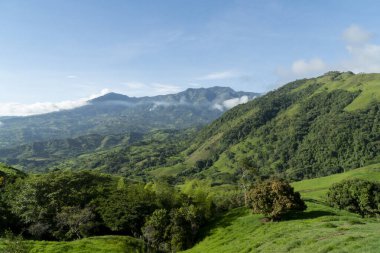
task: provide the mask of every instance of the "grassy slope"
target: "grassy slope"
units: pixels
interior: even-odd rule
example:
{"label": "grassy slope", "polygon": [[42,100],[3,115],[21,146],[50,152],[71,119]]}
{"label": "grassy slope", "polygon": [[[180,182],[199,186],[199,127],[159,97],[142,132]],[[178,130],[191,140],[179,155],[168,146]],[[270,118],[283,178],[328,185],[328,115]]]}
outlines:
{"label": "grassy slope", "polygon": [[187,251],[188,253],[205,252],[279,252],[380,252],[380,221],[373,218],[362,219],[357,215],[328,207],[322,203],[327,188],[334,183],[350,177],[357,177],[380,181],[380,164],[358,169],[341,174],[294,183],[295,190],[301,191],[303,198],[307,200],[308,210],[298,215],[289,215],[285,220],[278,223],[261,223],[262,215],[254,215],[248,209],[242,208],[233,210],[215,223],[210,228],[205,234],[205,238],[198,243],[195,247]]}
{"label": "grassy slope", "polygon": [[[144,243],[140,240],[131,237],[125,236],[102,236],[96,237],[87,238],[80,240],[69,242],[59,242],[37,241],[27,241],[31,248],[30,252],[33,253],[91,253],[95,252],[100,253],[114,253],[131,252],[138,253],[153,252],[146,249]],[[0,240],[0,251],[4,246]]]}

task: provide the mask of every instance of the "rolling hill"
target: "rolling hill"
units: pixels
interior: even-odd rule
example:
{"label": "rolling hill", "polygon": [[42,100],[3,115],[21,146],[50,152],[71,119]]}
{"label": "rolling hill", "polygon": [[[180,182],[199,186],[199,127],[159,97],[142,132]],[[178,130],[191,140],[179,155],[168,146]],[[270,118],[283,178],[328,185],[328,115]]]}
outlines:
{"label": "rolling hill", "polygon": [[379,162],[380,158],[380,74],[354,74],[350,72],[329,72],[324,75],[316,78],[297,80],[250,102],[236,107],[228,111],[200,132],[190,147],[182,153],[184,162],[164,169],[158,169],[151,173],[202,178],[210,178],[216,183],[228,183],[232,180],[238,180],[241,175],[242,161],[247,166],[256,169],[262,178],[276,175],[294,180],[324,176]]}

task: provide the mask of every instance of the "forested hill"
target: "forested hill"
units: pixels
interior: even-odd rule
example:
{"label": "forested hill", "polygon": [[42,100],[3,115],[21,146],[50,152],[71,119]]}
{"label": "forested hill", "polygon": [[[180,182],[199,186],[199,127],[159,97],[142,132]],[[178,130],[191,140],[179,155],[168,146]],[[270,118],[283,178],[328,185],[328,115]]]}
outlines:
{"label": "forested hill", "polygon": [[165,174],[188,176],[203,178],[211,178],[222,183],[234,177],[239,178],[244,167],[256,168],[256,173],[262,176],[279,175],[295,180],[321,176],[344,171],[380,161],[380,74],[354,74],[350,72],[330,72],[317,78],[298,80],[284,86],[246,104],[235,107],[201,131],[194,143],[186,152],[186,160],[182,163],[166,169]]}
{"label": "forested hill", "polygon": [[75,138],[80,136],[94,134],[103,135],[111,135],[132,132],[145,132],[155,129],[180,129],[207,124],[218,117],[226,110],[235,105],[255,98],[259,94],[248,92],[238,92],[226,87],[213,87],[211,88],[190,89],[176,94],[148,97],[136,98],[114,93],[107,94],[101,97],[88,101],[87,105],[74,109],[27,117],[15,117],[1,118],[0,131],[0,148],[8,148],[30,143],[58,139]]}

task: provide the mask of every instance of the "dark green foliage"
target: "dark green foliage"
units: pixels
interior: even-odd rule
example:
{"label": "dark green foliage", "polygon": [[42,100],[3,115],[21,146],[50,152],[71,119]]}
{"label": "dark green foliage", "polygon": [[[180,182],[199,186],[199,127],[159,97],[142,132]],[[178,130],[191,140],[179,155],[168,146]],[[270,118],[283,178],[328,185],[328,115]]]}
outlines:
{"label": "dark green foliage", "polygon": [[328,203],[332,206],[340,209],[344,209],[352,212],[360,214],[362,217],[367,216],[371,216],[380,215],[380,184],[376,182],[373,182],[361,179],[349,179],[331,186],[327,195]]}
{"label": "dark green foliage", "polygon": [[26,177],[26,174],[18,170],[3,164],[0,164],[0,233],[5,232],[3,230],[11,227],[18,228],[18,220],[16,216],[10,211],[10,208],[7,202],[7,197],[5,193],[6,187],[12,184],[19,178],[21,179]]}
{"label": "dark green foliage", "polygon": [[98,210],[106,226],[110,228],[112,231],[126,233],[137,236],[141,234],[141,228],[145,222],[145,218],[151,214],[157,207],[155,196],[151,191],[144,189],[144,185],[140,184],[132,184],[123,189],[113,191],[103,199],[100,202]]}
{"label": "dark green foliage", "polygon": [[156,210],[147,220],[142,230],[144,237],[151,246],[161,250],[175,252],[189,248],[193,245],[200,227],[203,224],[202,213],[195,205],[186,205],[179,208],[173,209],[169,212],[164,209]]}
{"label": "dark green foliage", "polygon": [[200,227],[216,215],[219,210],[218,201],[214,201],[210,183],[195,180],[187,182],[181,190],[170,184],[170,178],[160,178],[147,184],[129,181],[121,177],[106,175],[93,171],[56,171],[41,175],[32,175],[20,177],[13,181],[7,181],[8,183],[1,188],[1,200],[5,203],[1,207],[1,225],[7,226],[17,234],[20,230],[29,239],[60,240],[72,240],[90,236],[108,234],[131,235],[139,238],[143,237],[151,246],[164,251],[177,251],[191,247],[196,241]]}
{"label": "dark green foliage", "polygon": [[27,228],[29,234],[36,238],[49,238],[70,239],[78,237],[85,236],[92,222],[93,215],[90,210],[92,209],[96,199],[108,195],[109,191],[115,184],[111,177],[95,173],[84,171],[79,172],[63,171],[37,176],[31,176],[21,180],[17,180],[14,185],[9,185],[5,192],[5,201],[10,208],[10,211],[20,219]]}
{"label": "dark green foliage", "polygon": [[168,211],[165,209],[159,209],[154,211],[150,217],[149,216],[142,230],[143,235],[148,244],[157,249],[164,251],[170,251],[170,240],[169,242],[170,235],[168,230],[170,223],[170,217]]}
{"label": "dark green foliage", "polygon": [[65,206],[56,216],[57,224],[59,231],[55,234],[61,235],[62,233],[65,239],[70,239],[74,238],[79,239],[89,235],[89,231],[94,227],[94,223],[95,215],[92,209],[88,207],[83,208],[77,207],[69,207]]}
{"label": "dark green foliage", "polygon": [[249,195],[252,208],[254,213],[260,213],[269,216],[273,220],[280,220],[283,215],[291,211],[304,211],[307,207],[304,202],[301,198],[299,192],[295,192],[292,186],[288,183],[282,180],[272,179],[273,180],[268,180],[258,184],[251,190]]}

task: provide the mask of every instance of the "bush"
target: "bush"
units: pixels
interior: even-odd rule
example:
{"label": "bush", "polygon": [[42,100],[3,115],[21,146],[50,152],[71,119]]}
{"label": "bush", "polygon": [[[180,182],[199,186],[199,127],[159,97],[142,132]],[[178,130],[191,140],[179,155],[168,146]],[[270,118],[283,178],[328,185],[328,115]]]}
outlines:
{"label": "bush", "polygon": [[327,199],[330,206],[356,213],[360,214],[362,217],[367,216],[372,216],[380,214],[380,184],[378,183],[360,179],[349,179],[331,186],[327,195]]}
{"label": "bush", "polygon": [[30,246],[26,243],[21,235],[15,235],[11,232],[6,230],[4,244],[5,244],[5,248],[3,248],[1,252],[6,253],[26,253],[30,252]]}
{"label": "bush", "polygon": [[293,211],[302,211],[306,210],[307,206],[301,198],[299,193],[294,191],[293,187],[290,186],[286,181],[280,180],[274,179],[276,180],[268,180],[263,182],[259,184],[250,191],[249,196],[252,207],[254,213],[258,213],[263,214],[269,216],[273,220],[280,220],[282,215],[288,212]]}

